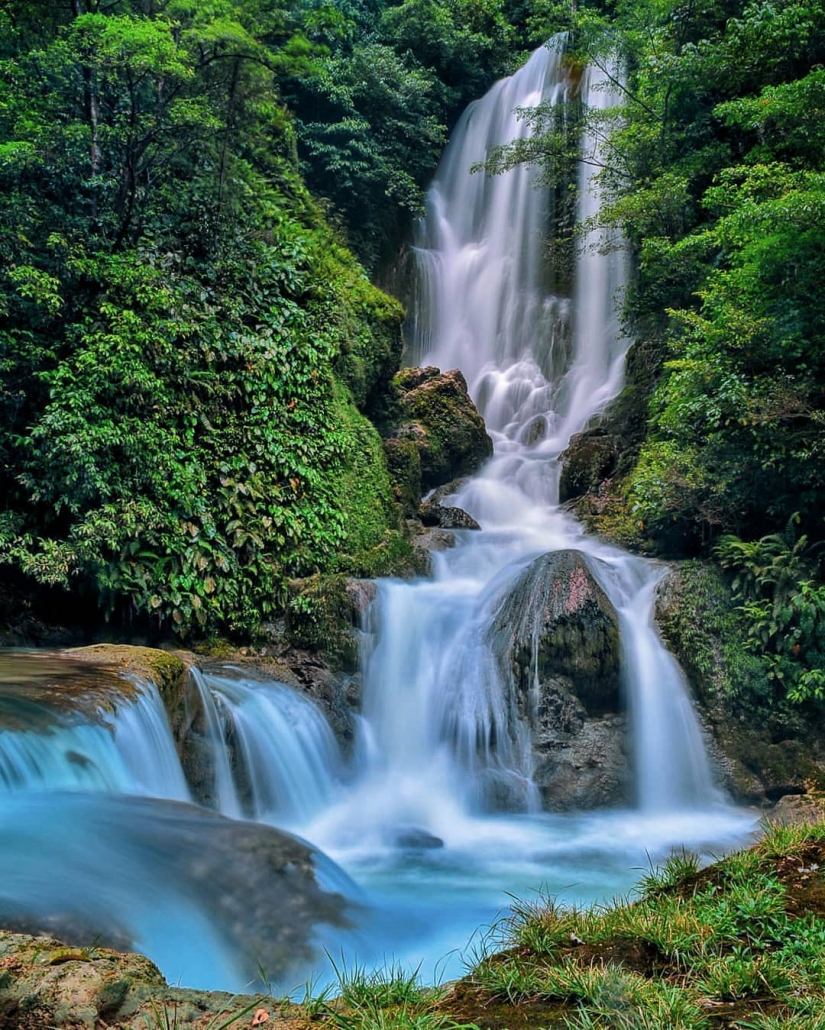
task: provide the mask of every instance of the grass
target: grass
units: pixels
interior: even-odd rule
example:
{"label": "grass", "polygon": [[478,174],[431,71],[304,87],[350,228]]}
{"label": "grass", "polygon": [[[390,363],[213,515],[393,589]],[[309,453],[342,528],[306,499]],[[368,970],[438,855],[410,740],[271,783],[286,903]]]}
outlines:
{"label": "grass", "polygon": [[447,988],[422,987],[418,974],[393,963],[378,971],[333,961],[337,984],[319,993],[311,982],[304,987],[304,1000],[281,1011],[284,1028],[299,1030],[320,1024],[334,1030],[644,1030],[825,1030],[825,825],[771,829],[757,845],[703,869],[694,855],[678,851],[662,867],[645,869],[632,897],[592,909],[564,905],[556,898],[541,896],[532,901],[514,901],[510,915],[478,947],[466,977]]}
{"label": "grass", "polygon": [[754,848],[733,855],[704,870],[694,855],[676,852],[662,867],[646,870],[632,899],[621,899],[608,906],[583,909],[565,906],[553,897],[514,903],[511,914],[498,928],[498,953],[484,952],[444,1004],[456,1020],[475,1021],[481,1028],[558,1027],[570,1030],[663,1030],[712,1030],[718,1026],[749,1030],[825,1030],[825,825],[772,828]]}

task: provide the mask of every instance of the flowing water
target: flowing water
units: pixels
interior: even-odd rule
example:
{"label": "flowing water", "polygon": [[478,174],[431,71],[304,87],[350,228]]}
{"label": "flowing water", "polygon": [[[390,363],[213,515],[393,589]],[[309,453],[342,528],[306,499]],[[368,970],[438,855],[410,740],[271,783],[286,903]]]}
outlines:
{"label": "flowing water", "polygon": [[[463,370],[495,442],[495,455],[478,475],[458,487],[452,501],[477,517],[483,532],[459,531],[455,548],[435,555],[431,580],[380,583],[364,660],[362,706],[353,755],[345,761],[321,712],[283,684],[252,682],[236,669],[192,673],[207,802],[222,814],[295,830],[338,862],[353,879],[319,855],[315,859],[327,889],[358,900],[357,931],[336,929],[322,943],[348,964],[396,959],[417,965],[428,979],[460,973],[467,943],[508,906],[508,893],[526,896],[539,888],[577,903],[607,898],[628,889],[642,867],[682,844],[709,855],[744,839],[754,819],[730,807],[715,784],[681,671],[656,636],[652,612],[660,567],[589,538],[558,505],[559,457],[568,442],[621,388],[625,351],[615,311],[627,267],[621,240],[590,235],[581,247],[569,296],[552,294],[544,241],[550,201],[523,167],[495,177],[469,171],[493,146],[525,134],[514,108],[562,100],[572,91],[559,47],[539,49],[516,75],[497,84],[460,119],[434,181],[416,243],[417,272],[411,318],[410,361]],[[105,920],[161,963],[169,979],[237,990],[255,972],[237,958],[231,920],[203,887],[199,854],[211,855],[227,824],[190,807],[168,810],[158,798],[191,799],[158,695],[139,682],[122,705],[56,713],[46,699],[22,701],[20,690],[0,689],[0,821],[4,840],[0,908],[44,916],[43,906]],[[539,812],[529,735],[491,648],[490,626],[510,586],[536,556],[570,547],[581,551],[619,614],[624,685],[632,726],[635,802],[628,810],[561,814]],[[585,134],[579,184],[579,221],[598,211],[599,140]],[[590,68],[581,85],[588,105],[608,111],[618,100],[611,76]],[[226,888],[232,862],[211,871],[215,898]],[[506,797],[510,814],[494,811]]]}

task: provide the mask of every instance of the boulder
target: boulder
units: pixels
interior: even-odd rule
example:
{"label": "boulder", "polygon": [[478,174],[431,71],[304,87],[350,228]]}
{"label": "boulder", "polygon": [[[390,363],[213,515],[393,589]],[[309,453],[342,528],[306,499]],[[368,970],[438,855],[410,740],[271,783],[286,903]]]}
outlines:
{"label": "boulder", "polygon": [[[169,916],[182,921],[169,929],[180,936],[193,913],[211,928],[203,941],[193,934],[185,966],[191,969],[212,961],[217,953],[246,980],[255,981],[260,970],[286,988],[323,955],[324,940],[350,931],[361,909],[351,899],[357,890],[345,874],[314,847],[286,832],[267,825],[230,820],[191,805],[154,798],[87,794],[42,795],[9,803],[4,812],[2,870],[7,879],[21,866],[28,871],[24,882],[17,878],[15,896],[0,898],[0,926],[58,937],[71,947],[119,947],[142,938],[150,958],[163,951],[163,928],[147,931],[143,913],[147,896],[159,910],[181,903]],[[222,971],[213,965],[213,978]]]}
{"label": "boulder", "polygon": [[528,694],[537,677],[539,684],[565,677],[571,692],[582,704],[588,716],[621,711],[620,682],[620,647],[618,617],[613,606],[595,579],[583,554],[575,550],[562,550],[542,555],[525,569],[501,603],[493,619],[490,632],[494,651],[513,679],[517,692],[524,697]]}
{"label": "boulder", "polygon": [[425,527],[437,527],[447,530],[459,529],[480,530],[480,525],[470,514],[458,507],[446,506],[431,502],[426,502],[419,508],[419,516],[422,523]]}
{"label": "boulder", "polygon": [[455,495],[471,481],[471,476],[460,476],[438,487],[427,494],[426,501],[441,505],[447,499]]}
{"label": "boulder", "polygon": [[511,684],[515,709],[529,726],[533,763],[533,779],[546,810],[584,809],[618,804],[627,800],[632,777],[626,717],[621,712],[620,672],[621,662],[617,613],[591,571],[585,556],[574,549],[545,554],[528,565],[500,603],[490,628],[491,645],[505,681]]}
{"label": "boulder", "polygon": [[[396,395],[398,416],[392,438],[412,445],[418,452],[421,471],[421,490],[425,491],[476,471],[493,453],[493,443],[486,431],[483,420],[470,397],[464,377],[458,369],[442,373],[436,367],[402,369],[392,380]],[[413,497],[415,493],[412,478],[414,474],[409,453],[388,441],[391,464],[404,466],[403,478],[395,480],[402,495]]]}
{"label": "boulder", "polygon": [[820,824],[825,822],[825,801],[820,795],[808,796],[797,794],[788,794],[782,796],[777,802],[773,809],[765,814],[764,819],[770,826],[795,826]]}
{"label": "boulder", "polygon": [[560,456],[561,470],[559,485],[559,502],[563,503],[596,490],[603,481],[611,476],[617,467],[619,452],[615,438],[598,429],[577,434],[572,437],[566,449]]}
{"label": "boulder", "polygon": [[613,806],[628,802],[632,778],[627,718],[623,715],[607,715],[600,718],[585,719],[568,733],[557,730],[534,734],[534,781],[539,790],[544,810],[554,811],[581,810]]}

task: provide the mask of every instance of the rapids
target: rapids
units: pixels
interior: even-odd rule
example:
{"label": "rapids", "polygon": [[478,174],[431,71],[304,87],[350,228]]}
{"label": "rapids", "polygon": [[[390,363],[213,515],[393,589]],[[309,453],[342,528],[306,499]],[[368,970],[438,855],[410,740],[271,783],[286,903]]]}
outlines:
{"label": "rapids", "polygon": [[[418,230],[408,360],[462,370],[495,442],[495,457],[451,499],[481,522],[482,532],[459,531],[455,548],[435,555],[431,581],[382,581],[365,636],[363,705],[353,755],[345,760],[320,710],[283,684],[254,682],[233,669],[194,673],[217,811],[296,832],[334,861],[315,852],[321,886],[353,902],[353,926],[327,928],[320,942],[340,964],[400,962],[419,967],[426,980],[457,975],[485,943],[485,929],[507,908],[510,894],[529,898],[538,889],[576,903],[608,898],[629,889],[641,869],[682,845],[710,856],[745,839],[754,818],[730,806],[716,785],[682,673],[657,636],[652,616],[655,585],[664,569],[592,539],[558,504],[559,457],[570,438],[621,389],[626,346],[615,315],[627,269],[621,240],[586,239],[577,260],[571,296],[553,295],[543,246],[549,200],[524,167],[496,176],[470,171],[493,147],[527,131],[514,109],[563,99],[570,87],[558,46],[538,49],[522,69],[468,108],[455,129],[428,196],[426,216]],[[179,820],[156,799],[191,799],[156,691],[140,682],[132,699],[92,720],[74,712],[42,722],[47,702],[23,712],[18,694],[9,701],[0,675],[0,714],[16,702],[18,718],[0,732],[0,910],[43,920],[45,907],[85,915],[89,925],[106,921],[160,963],[169,980],[237,990],[256,979],[254,955],[239,961],[230,932],[197,878],[199,848],[206,855],[227,824],[181,806]],[[539,812],[527,736],[491,653],[486,632],[501,597],[530,560],[564,547],[582,550],[620,617],[626,698],[632,721],[636,798],[632,809],[559,815]],[[598,139],[584,137],[578,220],[585,221],[598,210]],[[587,104],[604,109],[618,102],[610,77],[593,67],[582,82]],[[504,815],[487,810],[490,783],[506,783],[519,811]],[[330,976],[320,949],[303,973]],[[223,871],[209,889],[220,898]],[[182,849],[189,862],[169,860]]]}

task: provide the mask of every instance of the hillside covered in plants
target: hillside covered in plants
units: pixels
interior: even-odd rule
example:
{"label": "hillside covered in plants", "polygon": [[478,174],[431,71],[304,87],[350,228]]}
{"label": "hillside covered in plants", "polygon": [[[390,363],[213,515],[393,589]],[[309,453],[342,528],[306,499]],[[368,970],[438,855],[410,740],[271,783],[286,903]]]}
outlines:
{"label": "hillside covered in plants", "polygon": [[406,3],[279,4],[265,0],[14,3],[0,4],[0,567],[7,582],[95,609],[127,622],[181,632],[251,635],[286,603],[289,580],[319,572],[387,573],[409,557],[375,421],[386,418],[390,381],[401,360],[401,305],[373,286],[351,246],[372,271],[421,201],[451,118],[514,59],[517,30],[496,2]]}
{"label": "hillside covered in plants", "polygon": [[346,0],[277,4],[268,0],[67,0],[53,4],[6,2],[0,9],[1,338],[0,363],[0,571],[16,588],[75,598],[123,623],[138,618],[166,631],[252,635],[288,602],[290,580],[318,573],[381,574],[409,565],[402,469],[389,468],[375,426],[387,436],[395,402],[391,381],[400,364],[402,308],[379,289],[416,215],[450,128],[465,105],[552,35],[564,31],[571,82],[589,61],[611,68],[624,100],[620,112],[545,104],[527,113],[533,136],[490,155],[494,171],[530,161],[556,189],[582,157],[572,126],[589,123],[605,141],[598,159],[608,197],[599,219],[623,232],[634,258],[623,318],[633,341],[626,389],[595,433],[613,437],[607,465],[588,466],[578,488],[580,513],[601,533],[668,558],[707,557],[723,570],[765,701],[821,697],[825,625],[820,546],[823,539],[822,306],[825,10],[819,2],[628,0],[606,3],[505,0]]}

